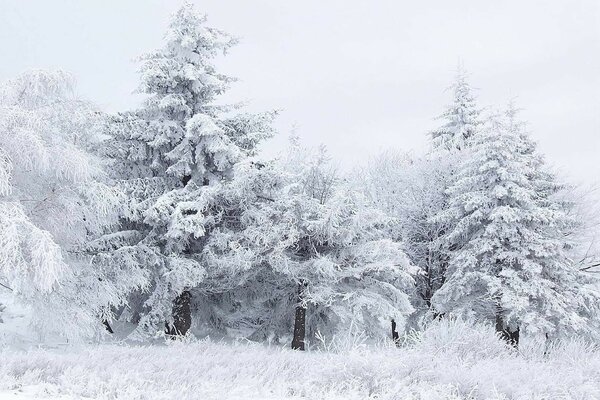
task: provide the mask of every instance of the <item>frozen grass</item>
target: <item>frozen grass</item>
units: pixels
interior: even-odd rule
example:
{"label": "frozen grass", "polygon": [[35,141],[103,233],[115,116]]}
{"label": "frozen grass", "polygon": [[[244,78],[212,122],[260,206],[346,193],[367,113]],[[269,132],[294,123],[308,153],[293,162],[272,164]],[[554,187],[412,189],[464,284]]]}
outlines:
{"label": "frozen grass", "polygon": [[0,350],[0,392],[11,393],[23,389],[25,398],[35,392],[36,397],[57,398],[150,399],[284,399],[298,398],[321,399],[600,399],[600,353],[597,348],[577,340],[548,348],[538,343],[525,343],[519,352],[512,351],[499,342],[490,328],[468,324],[458,321],[445,321],[431,326],[425,332],[408,336],[403,348],[398,349],[388,345],[366,345],[360,338],[338,339],[327,342],[327,351],[315,350],[303,353],[280,348],[248,343],[215,343],[208,340],[149,347],[108,344],[58,349],[34,349],[26,351]]}

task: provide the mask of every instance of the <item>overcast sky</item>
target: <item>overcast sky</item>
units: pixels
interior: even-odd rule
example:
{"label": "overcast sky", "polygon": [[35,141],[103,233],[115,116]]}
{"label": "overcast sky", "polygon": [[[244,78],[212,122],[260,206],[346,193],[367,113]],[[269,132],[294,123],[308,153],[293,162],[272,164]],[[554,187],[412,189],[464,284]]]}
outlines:
{"label": "overcast sky", "polygon": [[[515,96],[532,133],[549,161],[576,180],[591,183],[600,180],[600,47],[600,0],[452,0],[405,1],[311,0],[295,1],[267,0],[197,0],[197,7],[208,14],[210,23],[243,39],[221,63],[224,72],[241,78],[227,98],[249,100],[251,110],[283,109],[277,123],[280,135],[266,145],[265,154],[272,155],[282,148],[293,124],[307,144],[324,143],[343,167],[350,167],[383,150],[397,148],[422,153],[427,147],[426,132],[438,123],[434,119],[449,101],[448,87],[459,59],[468,68],[482,106],[502,105]],[[11,78],[25,69],[57,67],[73,72],[78,80],[81,94],[112,111],[134,107],[140,99],[133,92],[137,83],[135,56],[159,46],[169,16],[182,2],[173,0],[71,0],[0,0],[0,80]]]}

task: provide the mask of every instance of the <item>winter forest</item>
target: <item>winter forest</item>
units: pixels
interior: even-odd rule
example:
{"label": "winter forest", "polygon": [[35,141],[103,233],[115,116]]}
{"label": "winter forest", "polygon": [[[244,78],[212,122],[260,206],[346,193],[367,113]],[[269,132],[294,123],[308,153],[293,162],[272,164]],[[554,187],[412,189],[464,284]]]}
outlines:
{"label": "winter forest", "polygon": [[[448,105],[433,117],[439,127],[426,133],[428,146],[417,153],[394,148],[356,162],[351,168],[340,168],[325,146],[306,145],[300,131],[280,132],[273,126],[281,110],[249,111],[244,102],[223,102],[223,96],[238,80],[218,70],[218,61],[239,46],[237,38],[213,26],[198,7],[187,2],[172,15],[161,45],[137,58],[138,80],[130,85],[144,96],[139,107],[110,112],[79,95],[74,75],[62,70],[28,70],[0,86],[0,398],[213,399],[600,399],[600,208],[594,200],[594,189],[568,180],[541,151],[521,114],[518,99],[507,104],[481,104],[472,76],[461,63],[443,91]],[[286,148],[273,158],[262,155],[260,145],[275,135],[288,137]]]}

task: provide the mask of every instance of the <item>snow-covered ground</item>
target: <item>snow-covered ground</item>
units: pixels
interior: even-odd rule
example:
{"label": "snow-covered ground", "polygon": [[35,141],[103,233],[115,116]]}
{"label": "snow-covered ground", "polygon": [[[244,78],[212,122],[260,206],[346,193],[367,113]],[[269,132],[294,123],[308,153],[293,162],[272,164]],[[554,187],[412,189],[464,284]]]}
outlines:
{"label": "snow-covered ground", "polygon": [[438,324],[413,337],[401,348],[385,345],[365,345],[360,339],[332,340],[327,349],[298,352],[279,347],[248,343],[220,343],[207,340],[149,346],[110,344],[12,350],[8,347],[0,351],[0,399],[16,399],[39,398],[66,399],[287,399],[298,398],[321,399],[600,399],[600,351],[577,341],[550,348],[532,342],[523,344],[519,352],[508,349],[495,338],[490,328],[475,327],[455,321]]}

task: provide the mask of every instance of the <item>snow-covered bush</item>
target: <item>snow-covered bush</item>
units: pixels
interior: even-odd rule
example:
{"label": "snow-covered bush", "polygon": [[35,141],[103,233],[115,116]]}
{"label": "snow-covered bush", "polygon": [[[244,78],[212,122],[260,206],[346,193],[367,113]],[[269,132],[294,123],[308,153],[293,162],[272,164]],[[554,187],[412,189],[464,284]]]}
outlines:
{"label": "snow-covered bush", "polygon": [[430,322],[421,330],[408,332],[405,339],[405,345],[418,348],[420,352],[434,356],[438,356],[442,353],[451,354],[456,357],[465,360],[469,359],[476,360],[488,357],[495,357],[506,356],[511,353],[506,343],[500,339],[492,325],[474,321],[466,321],[460,318],[442,318]]}

